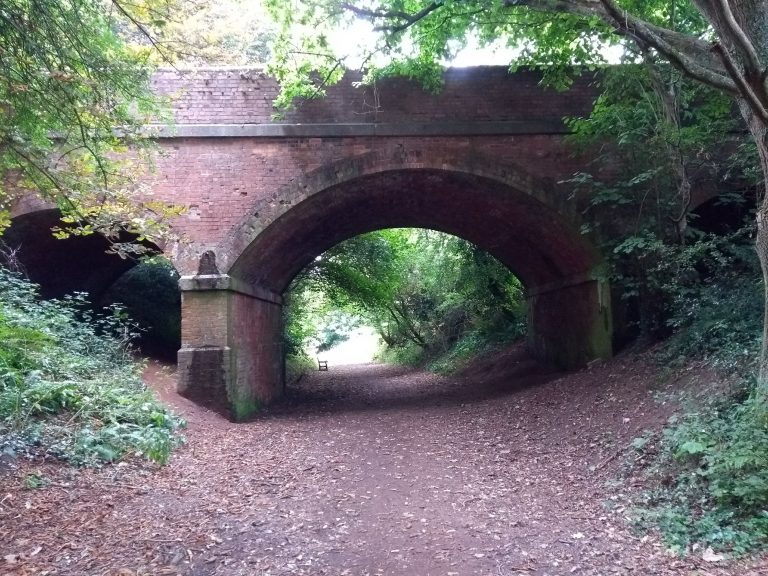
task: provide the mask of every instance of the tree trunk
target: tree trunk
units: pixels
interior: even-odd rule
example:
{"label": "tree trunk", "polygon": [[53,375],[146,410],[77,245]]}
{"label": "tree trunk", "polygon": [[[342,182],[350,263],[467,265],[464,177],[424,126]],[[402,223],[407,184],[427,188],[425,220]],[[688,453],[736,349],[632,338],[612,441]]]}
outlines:
{"label": "tree trunk", "polygon": [[758,392],[764,399],[768,401],[768,129],[765,124],[754,118],[749,122],[751,132],[757,145],[763,173],[763,180],[762,199],[759,205],[756,217],[756,248],[763,276],[764,292],[764,313],[763,336],[759,362],[758,385]]}
{"label": "tree trunk", "polygon": [[758,382],[758,393],[764,401],[768,401],[768,83],[765,70],[768,65],[768,0],[726,0],[723,6],[723,0],[693,0],[699,9],[714,27],[721,39],[723,63],[738,87],[739,97],[738,102],[741,113],[756,144],[762,169],[763,183],[756,218],[756,248],[763,276],[764,290],[764,314],[763,339],[759,361]]}

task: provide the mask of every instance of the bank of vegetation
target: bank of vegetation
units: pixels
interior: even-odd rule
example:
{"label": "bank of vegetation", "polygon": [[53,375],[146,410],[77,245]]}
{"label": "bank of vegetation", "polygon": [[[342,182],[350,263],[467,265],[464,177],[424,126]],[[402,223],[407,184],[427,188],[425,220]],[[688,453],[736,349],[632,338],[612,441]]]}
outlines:
{"label": "bank of vegetation", "polygon": [[91,312],[91,304],[82,296],[74,295],[61,300],[40,301],[35,285],[0,267],[0,453],[14,457],[26,455],[35,458],[60,459],[76,465],[93,465],[120,460],[125,457],[138,456],[160,463],[166,462],[173,448],[182,441],[178,431],[183,422],[158,401],[153,391],[147,389],[141,378],[142,364],[136,360],[131,344],[137,327],[116,307],[106,309],[101,313]]}
{"label": "bank of vegetation", "polygon": [[[686,79],[673,69],[647,61],[641,65],[628,65],[609,70],[602,78],[603,92],[589,118],[571,120],[573,145],[583,150],[596,150],[623,166],[620,177],[610,180],[586,172],[573,179],[591,198],[584,232],[598,238],[609,261],[613,285],[617,288],[627,344],[655,345],[661,373],[669,375],[694,363],[707,369],[695,388],[678,392],[673,399],[683,407],[665,429],[636,439],[632,444],[650,488],[637,498],[634,514],[638,526],[659,528],[669,547],[684,553],[697,548],[738,554],[768,545],[768,409],[758,378],[764,299],[759,260],[754,248],[756,199],[762,194],[759,164],[754,146],[726,97]],[[712,199],[694,207],[693,194],[709,187]]]}

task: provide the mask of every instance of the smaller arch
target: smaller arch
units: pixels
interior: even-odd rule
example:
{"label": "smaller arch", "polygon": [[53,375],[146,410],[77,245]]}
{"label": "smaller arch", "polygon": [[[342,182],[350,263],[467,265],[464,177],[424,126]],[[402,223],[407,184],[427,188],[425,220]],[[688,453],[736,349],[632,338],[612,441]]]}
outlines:
{"label": "smaller arch", "polygon": [[[12,219],[10,227],[4,232],[2,239],[15,254],[29,279],[40,286],[40,293],[43,298],[58,298],[74,292],[87,292],[92,302],[99,302],[106,291],[117,279],[137,263],[134,259],[124,258],[108,252],[110,244],[103,236],[96,234],[59,239],[53,237],[52,228],[61,225],[61,213],[57,208],[44,207],[36,210],[21,211]],[[156,246],[152,245],[153,249],[160,251]]]}

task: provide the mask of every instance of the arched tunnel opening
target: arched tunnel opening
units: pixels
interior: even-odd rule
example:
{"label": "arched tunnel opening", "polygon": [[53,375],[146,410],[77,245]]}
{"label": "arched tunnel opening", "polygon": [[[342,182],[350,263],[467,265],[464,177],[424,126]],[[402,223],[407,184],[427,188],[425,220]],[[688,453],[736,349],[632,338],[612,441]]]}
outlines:
{"label": "arched tunnel opening", "polygon": [[[155,244],[143,243],[155,256],[147,261],[131,257],[121,257],[110,250],[111,243],[100,234],[74,235],[64,239],[56,238],[52,232],[52,228],[62,226],[61,215],[57,209],[44,209],[15,216],[2,237],[6,250],[5,265],[16,270],[39,286],[40,296],[45,299],[63,298],[74,293],[84,293],[93,310],[98,311],[113,304],[121,307],[140,328],[140,334],[135,343],[142,353],[165,359],[174,358],[180,345],[180,292],[178,286],[178,274],[172,264],[161,256],[161,252]],[[135,240],[127,234],[120,238],[120,242]]]}
{"label": "arched tunnel opening", "polygon": [[711,233],[717,235],[725,235],[735,232],[754,221],[754,211],[757,204],[754,198],[755,194],[750,190],[745,191],[737,191],[721,194],[707,200],[697,205],[691,212],[691,224],[695,229],[705,233]]}
{"label": "arched tunnel opening", "polygon": [[324,362],[335,366],[368,363],[375,359],[394,363],[424,366],[437,371],[449,371],[472,356],[524,338],[527,307],[522,283],[510,270],[489,254],[463,239],[429,229],[406,228],[382,230],[354,237],[339,244],[317,257],[295,277],[283,295],[284,307],[283,347],[287,359],[286,380],[288,385],[302,374],[301,368],[318,367]]}
{"label": "arched tunnel opening", "polygon": [[534,356],[549,364],[565,368],[582,366],[593,359],[612,354],[612,333],[609,288],[601,274],[602,258],[565,212],[568,201],[554,189],[532,191],[526,180],[517,179],[512,183],[474,171],[453,169],[407,168],[348,175],[336,170],[337,183],[321,182],[316,188],[303,182],[292,195],[272,197],[262,210],[255,210],[219,251],[232,259],[220,270],[206,266],[204,274],[182,278],[182,348],[179,353],[179,391],[200,402],[228,410],[235,419],[243,418],[280,396],[285,385],[281,334],[283,295],[294,278],[319,255],[343,241],[375,230],[390,228],[428,228],[465,239],[494,256],[523,282],[528,303],[528,345]]}

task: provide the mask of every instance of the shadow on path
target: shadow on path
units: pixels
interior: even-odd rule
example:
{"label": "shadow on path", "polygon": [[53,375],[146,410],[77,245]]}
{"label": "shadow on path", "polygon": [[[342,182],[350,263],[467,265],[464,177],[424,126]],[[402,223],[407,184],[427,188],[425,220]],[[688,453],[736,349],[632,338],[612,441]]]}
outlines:
{"label": "shadow on path", "polygon": [[562,376],[562,372],[543,366],[530,357],[523,346],[519,345],[511,348],[501,355],[497,354],[476,362],[458,374],[450,377],[415,370],[409,367],[377,364],[330,366],[328,371],[309,373],[297,383],[288,387],[284,400],[270,409],[272,416],[284,416],[299,413],[303,414],[398,410],[404,409],[421,410],[432,407],[465,405],[510,395],[534,386],[540,385]]}

